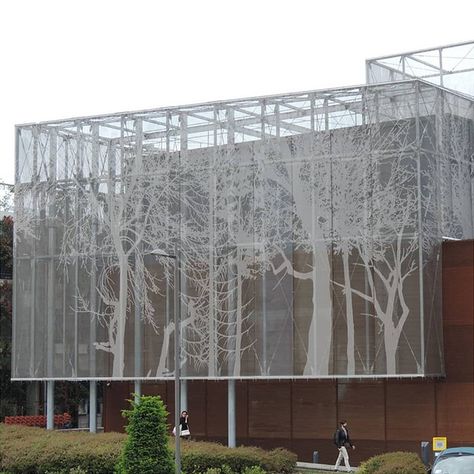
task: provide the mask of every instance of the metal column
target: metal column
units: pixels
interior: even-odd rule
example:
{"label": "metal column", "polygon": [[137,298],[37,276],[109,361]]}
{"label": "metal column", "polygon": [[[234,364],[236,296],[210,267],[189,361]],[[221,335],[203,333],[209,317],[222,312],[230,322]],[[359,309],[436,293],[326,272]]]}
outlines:
{"label": "metal column", "polygon": [[[90,277],[90,310],[89,333],[89,377],[96,377],[97,368],[96,366],[97,362],[95,345],[97,341],[97,321],[95,316],[97,309],[97,277],[98,261],[96,255],[91,258]],[[100,156],[99,129],[98,123],[92,124],[92,155],[91,160],[92,174],[91,191],[97,196],[99,184],[98,180]],[[97,216],[92,215],[92,234],[91,238],[94,245],[97,245],[98,224],[99,225]]]}
{"label": "metal column", "polygon": [[187,410],[188,401],[187,396],[187,381],[181,379],[180,384],[180,409],[179,411]]}
{"label": "metal column", "polygon": [[420,113],[420,84],[416,83],[415,87],[416,107],[415,128],[417,153],[416,157],[417,169],[417,189],[418,233],[418,261],[419,283],[419,301],[420,307],[419,311],[420,317],[420,338],[421,342],[420,347],[420,368],[418,372],[424,374],[425,370],[425,334],[424,311],[424,295],[423,262],[423,226],[422,183],[421,172],[422,174],[421,158],[421,154],[420,150],[421,146]]}
{"label": "metal column", "polygon": [[89,430],[92,434],[97,432],[97,381],[90,381],[89,386]]}
{"label": "metal column", "polygon": [[175,440],[175,458],[176,472],[181,474],[180,430],[180,413],[179,409],[180,405],[180,321],[181,317],[180,312],[180,299],[181,295],[180,290],[180,259],[178,247],[176,245],[175,252],[175,271],[174,280],[175,284],[174,293],[174,365],[175,372],[174,383],[175,420],[176,433]]}
{"label": "metal column", "polygon": [[228,382],[228,447],[232,448],[236,447],[236,407],[235,384],[235,379],[229,379]]}
{"label": "metal column", "polygon": [[[142,265],[144,268],[144,263],[141,256],[143,249],[143,241],[137,241],[135,253],[135,278],[138,278],[135,288],[134,329],[134,373],[135,377],[141,377],[142,373],[142,349],[143,337],[142,332],[143,300],[144,288],[145,286]],[[141,119],[137,119],[135,123],[136,138],[135,153],[135,164],[138,174],[143,173],[143,159],[142,155],[143,137],[143,124]],[[144,226],[142,213],[144,203],[141,201],[135,210],[135,218],[138,234],[140,228]],[[135,401],[136,403],[141,395],[141,383],[138,379],[135,383]]]}
{"label": "metal column", "polygon": [[50,379],[47,383],[47,398],[46,400],[47,422],[46,426],[47,430],[54,430],[54,381]]}
{"label": "metal column", "polygon": [[141,392],[141,382],[140,380],[136,380],[134,383],[134,400],[136,404],[138,403],[142,393]]}
{"label": "metal column", "polygon": [[[55,227],[55,200],[54,194],[47,210],[48,253],[47,266],[47,360],[47,377],[53,377],[54,367],[54,356],[55,348],[54,344],[55,336],[55,301],[56,267],[54,255],[56,245],[55,240],[56,236]],[[48,166],[49,182],[53,186],[56,181],[56,164],[57,142],[57,130],[51,130],[49,136],[50,143],[49,146],[49,161]]]}

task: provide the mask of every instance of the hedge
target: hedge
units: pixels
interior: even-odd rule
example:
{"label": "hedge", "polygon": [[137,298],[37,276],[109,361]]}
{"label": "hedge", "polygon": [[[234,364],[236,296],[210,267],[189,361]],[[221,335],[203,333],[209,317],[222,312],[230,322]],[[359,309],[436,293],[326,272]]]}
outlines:
{"label": "hedge", "polygon": [[[0,424],[0,470],[12,474],[41,474],[52,473],[69,474],[72,468],[77,474],[83,471],[94,474],[112,474],[127,436],[120,433],[107,433],[93,434],[85,432],[69,432],[49,431],[39,428]],[[240,447],[231,449],[215,443],[182,441],[182,470],[187,474],[202,474],[210,468],[218,469],[227,464],[233,473],[241,474],[246,468],[259,467],[270,473],[281,473],[285,474],[293,472],[296,466],[296,455],[281,448],[269,451],[253,447]],[[170,447],[173,448],[174,440],[170,440]]]}
{"label": "hedge", "polygon": [[11,473],[27,473],[68,472],[72,469],[79,467],[88,472],[100,474],[113,473],[115,464],[120,455],[125,435],[116,433],[108,433],[97,435],[84,432],[66,432],[50,431],[40,428],[0,424],[0,471],[5,471]]}
{"label": "hedge", "polygon": [[358,474],[425,474],[426,471],[418,455],[412,452],[393,452],[372,457],[362,463],[358,471]]}
{"label": "hedge", "polygon": [[267,451],[254,447],[241,447],[230,449],[224,446],[214,443],[198,442],[188,442],[183,444],[184,447],[182,461],[182,470],[188,474],[200,474],[205,472],[210,468],[219,468],[224,465],[228,466],[232,472],[241,473],[247,468],[259,467],[270,473],[280,473],[285,474],[293,472],[296,466],[297,456],[282,448],[278,448],[271,451]]}

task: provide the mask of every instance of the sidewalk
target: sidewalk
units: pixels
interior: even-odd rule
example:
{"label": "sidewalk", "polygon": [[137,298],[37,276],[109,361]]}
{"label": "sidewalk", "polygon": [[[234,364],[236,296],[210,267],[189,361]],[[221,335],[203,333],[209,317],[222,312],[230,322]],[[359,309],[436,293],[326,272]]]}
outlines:
{"label": "sidewalk", "polygon": [[[315,470],[322,471],[335,472],[334,469],[334,464],[332,465],[322,464],[318,464],[303,462],[297,462],[297,467],[302,469]],[[340,466],[338,471],[336,472],[347,472],[344,466],[342,467]],[[358,468],[353,466],[351,472],[357,472]]]}

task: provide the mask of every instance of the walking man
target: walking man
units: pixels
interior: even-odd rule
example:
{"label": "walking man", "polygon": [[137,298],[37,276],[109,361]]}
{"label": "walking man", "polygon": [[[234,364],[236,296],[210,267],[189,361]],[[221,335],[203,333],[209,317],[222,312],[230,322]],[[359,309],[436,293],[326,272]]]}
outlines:
{"label": "walking man", "polygon": [[349,462],[349,457],[347,449],[350,448],[355,449],[355,447],[352,443],[350,439],[349,433],[346,421],[341,421],[339,427],[336,432],[334,437],[334,441],[339,451],[339,452],[334,469],[336,472],[343,459],[347,472],[351,472],[351,468]]}

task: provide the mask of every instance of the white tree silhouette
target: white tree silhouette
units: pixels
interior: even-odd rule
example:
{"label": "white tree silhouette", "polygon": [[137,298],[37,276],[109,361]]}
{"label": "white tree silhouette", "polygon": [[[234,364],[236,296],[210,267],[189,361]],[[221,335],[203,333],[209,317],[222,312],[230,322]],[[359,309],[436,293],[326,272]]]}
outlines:
{"label": "white tree silhouette", "polygon": [[183,334],[183,353],[185,358],[199,369],[205,367],[209,376],[213,377],[225,370],[236,376],[240,376],[242,355],[254,345],[255,336],[251,337],[253,312],[251,299],[245,302],[243,288],[245,280],[256,279],[252,229],[254,217],[248,208],[253,192],[253,174],[251,168],[238,166],[233,162],[232,153],[228,153],[214,161],[211,172],[207,167],[198,167],[193,159],[193,168],[188,170],[187,180],[189,210],[186,214],[186,229],[183,233],[182,246],[185,255],[183,269],[189,291],[186,296],[193,318]]}
{"label": "white tree silhouette", "polygon": [[355,327],[353,303],[352,299],[351,266],[350,259],[359,239],[367,228],[368,198],[368,190],[371,185],[371,168],[369,156],[373,145],[369,127],[361,127],[356,131],[352,129],[346,130],[339,130],[333,134],[331,144],[332,158],[332,167],[331,171],[333,176],[331,192],[332,224],[332,238],[334,255],[341,255],[344,282],[342,287],[345,301],[346,328],[347,338],[346,356],[347,360],[347,375],[355,375]]}
{"label": "white tree silhouette", "polygon": [[378,163],[378,168],[389,167],[385,177],[375,173],[371,182],[373,205],[370,217],[370,225],[362,230],[354,241],[354,245],[362,262],[368,285],[366,292],[335,282],[345,292],[349,291],[371,304],[376,319],[383,333],[384,346],[386,359],[386,370],[388,374],[397,374],[396,358],[400,337],[410,312],[405,293],[405,281],[418,269],[417,262],[419,246],[419,237],[416,231],[418,198],[415,176],[408,161],[399,156],[393,158],[391,163]]}
{"label": "white tree silhouette", "polygon": [[[329,258],[328,239],[330,235],[330,184],[327,179],[330,174],[329,145],[330,135],[319,133],[310,138],[311,147],[305,149],[304,138],[287,138],[288,156],[284,156],[282,162],[277,161],[266,170],[267,179],[274,192],[267,199],[267,207],[273,207],[275,202],[287,202],[286,207],[276,208],[277,214],[290,205],[290,210],[296,222],[293,236],[283,235],[274,231],[275,239],[269,241],[268,260],[274,273],[279,274],[283,271],[298,279],[310,280],[312,284],[312,315],[309,330],[307,348],[307,358],[304,370],[305,375],[325,375],[329,374],[332,336],[332,302],[330,276],[331,272]],[[293,242],[302,250],[311,254],[312,258],[311,270],[305,272],[297,271],[288,257],[282,250],[282,242]],[[272,260],[272,255],[284,260],[276,267]]]}
{"label": "white tree silhouette", "polygon": [[[138,141],[133,150],[121,150],[122,158],[120,174],[113,171],[104,176],[93,173],[87,177],[83,176],[82,166],[78,163],[76,171],[58,197],[58,207],[74,209],[64,215],[64,236],[62,240],[61,257],[64,263],[69,263],[80,255],[87,256],[89,265],[87,271],[97,273],[97,291],[102,303],[94,306],[78,293],[80,310],[88,312],[107,328],[107,341],[96,341],[95,348],[113,355],[112,376],[119,377],[124,376],[125,358],[125,327],[128,313],[138,304],[141,309],[141,318],[157,332],[158,328],[155,316],[156,311],[150,299],[150,293],[159,293],[159,280],[156,274],[148,269],[144,261],[144,254],[156,248],[169,248],[175,232],[169,227],[176,228],[176,219],[170,218],[170,209],[176,206],[180,195],[176,191],[177,173],[170,179],[164,179],[165,175],[160,170],[160,163],[156,158],[142,156],[141,145]],[[171,203],[164,196],[174,196],[175,202]],[[110,149],[106,152],[112,155],[116,151]],[[99,160],[92,152],[92,159]],[[75,159],[80,160],[79,151]]]}

